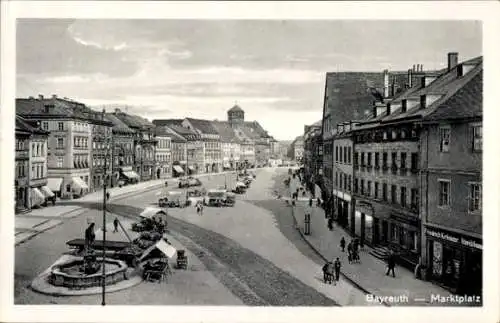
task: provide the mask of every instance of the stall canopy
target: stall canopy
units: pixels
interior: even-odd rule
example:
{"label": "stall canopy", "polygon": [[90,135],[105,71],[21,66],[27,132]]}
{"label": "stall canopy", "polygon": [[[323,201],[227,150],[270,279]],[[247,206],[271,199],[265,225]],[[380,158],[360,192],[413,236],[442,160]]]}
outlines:
{"label": "stall canopy", "polygon": [[72,186],[73,190],[88,190],[89,187],[87,185],[80,177],[73,177],[72,180]]}
{"label": "stall canopy", "polygon": [[184,170],[182,169],[183,168],[177,165],[174,165],[173,167],[176,172],[179,173],[184,173]]}
{"label": "stall canopy", "polygon": [[42,185],[41,190],[45,197],[46,197],[50,198],[54,196],[54,194],[50,189],[48,186],[43,186]]}
{"label": "stall canopy", "polygon": [[142,256],[138,259],[141,261],[142,260],[152,253],[153,251],[158,250],[163,254],[169,258],[173,258],[176,253],[177,250],[172,246],[168,244],[162,239],[155,244],[151,246],[143,252]]}
{"label": "stall canopy", "polygon": [[[107,241],[130,242],[126,235],[120,226],[118,226],[118,231],[114,233],[114,225],[111,221],[106,224],[106,239]],[[132,223],[128,221],[120,221],[124,229],[127,230],[127,233],[131,240],[133,241],[139,237],[140,233],[135,232],[131,230]],[[95,232],[95,240],[98,241],[103,240],[103,234],[102,227],[99,227]]]}
{"label": "stall canopy", "polygon": [[151,218],[158,215],[166,215],[166,212],[163,210],[159,208],[151,207],[147,207],[147,208],[143,210],[143,211],[140,215],[140,217],[147,218]]}
{"label": "stall canopy", "polygon": [[192,166],[188,166],[189,170],[194,171],[194,168]]}
{"label": "stall canopy", "polygon": [[230,166],[229,162],[224,162],[223,165],[224,168],[230,168]]}
{"label": "stall canopy", "polygon": [[61,186],[63,179],[64,178],[48,178],[47,187],[53,192],[57,192],[61,191]]}
{"label": "stall canopy", "polygon": [[237,182],[236,184],[237,188],[239,186],[240,187],[245,186],[246,188],[246,185],[242,182]]}
{"label": "stall canopy", "polygon": [[128,172],[123,172],[123,175],[128,178],[131,179],[135,179],[139,178],[139,175],[133,171],[126,171]]}
{"label": "stall canopy", "polygon": [[31,202],[32,206],[37,206],[41,204],[45,201],[45,197],[42,193],[38,188],[32,188],[31,198]]}

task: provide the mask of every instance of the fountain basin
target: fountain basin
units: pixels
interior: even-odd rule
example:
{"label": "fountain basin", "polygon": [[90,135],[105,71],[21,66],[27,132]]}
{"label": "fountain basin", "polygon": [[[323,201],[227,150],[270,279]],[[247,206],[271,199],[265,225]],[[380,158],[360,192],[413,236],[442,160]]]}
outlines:
{"label": "fountain basin", "polygon": [[[80,272],[79,269],[84,263],[83,257],[78,259],[72,259],[58,264],[52,267],[49,277],[49,283],[54,286],[65,287],[71,289],[82,289],[102,286],[103,277],[102,276],[102,270],[90,275]],[[106,286],[112,285],[124,280],[128,279],[127,274],[127,267],[126,263],[120,260],[106,258],[105,263],[105,282]],[[102,258],[97,258],[97,263],[102,263]]]}

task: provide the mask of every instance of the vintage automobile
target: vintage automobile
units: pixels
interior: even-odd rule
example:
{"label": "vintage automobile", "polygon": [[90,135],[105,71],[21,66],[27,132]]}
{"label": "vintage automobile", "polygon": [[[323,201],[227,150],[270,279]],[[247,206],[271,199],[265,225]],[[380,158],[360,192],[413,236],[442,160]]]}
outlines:
{"label": "vintage automobile", "polygon": [[234,190],[232,191],[235,193],[240,194],[244,194],[246,192],[247,186],[247,185],[240,181],[238,181]]}
{"label": "vintage automobile", "polygon": [[190,176],[190,177],[180,179],[179,182],[178,187],[181,188],[190,187],[201,186],[202,184],[202,182],[197,178],[195,178]]}
{"label": "vintage automobile", "polygon": [[167,192],[165,197],[159,199],[158,203],[160,207],[184,207],[186,204],[186,196],[184,192],[178,191],[170,191],[168,192]]}
{"label": "vintage automobile", "polygon": [[192,189],[188,190],[187,195],[187,204],[190,205],[195,205],[201,202],[202,204],[203,202],[206,194],[206,190],[202,188],[203,189]]}
{"label": "vintage automobile", "polygon": [[223,205],[226,206],[230,206],[230,207],[234,206],[236,201],[236,197],[234,193],[230,192],[227,192],[226,195],[224,202],[223,200]]}
{"label": "vintage automobile", "polygon": [[219,207],[224,205],[223,204],[226,199],[227,191],[224,189],[212,189],[208,191],[207,196],[204,202],[206,205],[211,206],[215,206]]}

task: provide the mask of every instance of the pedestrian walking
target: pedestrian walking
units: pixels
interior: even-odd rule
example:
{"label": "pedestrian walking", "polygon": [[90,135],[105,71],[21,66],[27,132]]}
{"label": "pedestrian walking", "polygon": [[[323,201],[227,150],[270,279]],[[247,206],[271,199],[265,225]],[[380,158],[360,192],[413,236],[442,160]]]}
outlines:
{"label": "pedestrian walking", "polygon": [[342,237],[340,242],[340,246],[342,250],[342,252],[345,252],[345,246],[346,242],[344,238],[345,237]]}
{"label": "pedestrian walking", "polygon": [[116,232],[118,232],[118,230],[119,220],[115,217],[114,222],[113,220],[114,227],[114,231],[113,229],[114,234]]}
{"label": "pedestrian walking", "polygon": [[196,205],[196,209],[197,215],[200,215],[201,209],[201,208],[199,201]]}
{"label": "pedestrian walking", "polygon": [[321,205],[321,200],[318,196],[317,201],[317,207],[320,207]]}
{"label": "pedestrian walking", "polygon": [[330,216],[330,218],[328,218],[328,228],[331,232],[333,229],[333,220]]}
{"label": "pedestrian walking", "polygon": [[108,201],[110,198],[110,194],[108,191],[106,194],[106,200]]}
{"label": "pedestrian walking", "polygon": [[338,257],[337,257],[334,263],[335,277],[335,281],[339,281],[341,265],[341,263]]}
{"label": "pedestrian walking", "polygon": [[348,261],[350,265],[352,263],[352,259],[353,247],[352,240],[348,245],[347,247],[348,253]]}
{"label": "pedestrian walking", "polygon": [[313,205],[313,200],[311,197],[309,200],[309,207],[312,207]]}
{"label": "pedestrian walking", "polygon": [[394,278],[395,276],[395,263],[396,261],[394,252],[391,251],[390,255],[388,257],[387,263],[387,267],[386,276],[387,274],[387,277],[392,270],[392,274]]}

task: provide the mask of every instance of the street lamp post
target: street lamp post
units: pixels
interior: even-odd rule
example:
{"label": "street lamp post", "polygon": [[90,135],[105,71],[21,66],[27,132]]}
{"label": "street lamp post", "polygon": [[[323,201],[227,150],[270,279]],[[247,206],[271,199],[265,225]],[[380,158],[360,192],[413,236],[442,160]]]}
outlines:
{"label": "street lamp post", "polygon": [[106,148],[104,163],[104,172],[103,195],[103,237],[103,243],[102,266],[102,306],[106,306],[105,299],[106,282],[105,279],[105,270],[106,248],[106,216],[107,194],[108,170],[108,163],[109,151],[110,147],[109,142],[108,129],[106,129],[105,138],[105,150]]}

